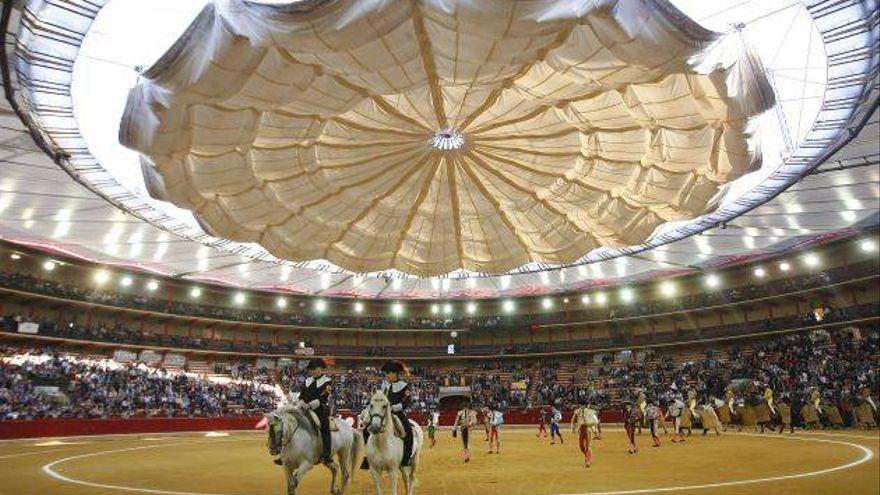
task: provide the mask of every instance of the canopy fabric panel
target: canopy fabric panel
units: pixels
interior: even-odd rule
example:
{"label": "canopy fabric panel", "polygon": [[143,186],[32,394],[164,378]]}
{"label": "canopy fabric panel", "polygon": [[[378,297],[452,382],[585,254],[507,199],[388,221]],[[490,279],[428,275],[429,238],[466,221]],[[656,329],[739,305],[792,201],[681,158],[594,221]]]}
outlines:
{"label": "canopy fabric panel", "polygon": [[745,50],[738,61],[698,74],[693,61],[705,58],[719,35],[706,31],[662,0],[570,1],[317,1],[278,6],[230,0],[208,5],[130,94],[120,129],[120,142],[141,153],[151,195],[191,210],[210,234],[241,242],[256,242],[280,258],[295,260],[325,259],[356,273],[393,269],[425,277],[461,269],[498,274],[531,262],[572,263],[597,247],[641,244],[664,222],[691,219],[712,209],[717,191],[759,164],[760,151],[750,131],[750,119],[773,105],[773,95],[755,56]]}

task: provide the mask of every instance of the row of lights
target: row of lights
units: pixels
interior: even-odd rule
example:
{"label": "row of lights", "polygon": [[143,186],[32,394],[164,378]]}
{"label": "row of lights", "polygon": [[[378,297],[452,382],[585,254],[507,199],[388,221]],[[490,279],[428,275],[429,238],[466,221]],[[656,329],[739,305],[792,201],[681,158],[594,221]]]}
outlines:
{"label": "row of lights", "polygon": [[[581,303],[585,306],[593,304],[604,306],[608,301],[608,297],[604,292],[581,295]],[[453,315],[453,305],[449,303],[440,304],[436,303],[430,306],[431,315]],[[659,286],[660,293],[666,297],[674,297],[678,291],[676,285],[670,281],[664,281]],[[635,291],[628,287],[623,287],[618,294],[620,302],[628,304],[636,299]],[[814,268],[820,265],[821,261],[815,253],[808,253],[802,257],[802,263],[809,268]],[[106,284],[112,277],[111,272],[101,268],[94,275],[95,283]],[[718,274],[708,274],[703,281],[708,288],[715,289],[722,285]],[[858,243],[862,252],[872,252],[877,249],[872,239],[863,239]],[[516,302],[510,298],[502,301],[501,308],[504,313],[513,313],[516,309]],[[318,313],[325,313],[328,308],[327,300],[317,299],[313,303],[313,309]],[[401,316],[406,312],[403,303],[396,302],[391,305],[391,313],[395,316]],[[541,300],[541,307],[547,311],[556,306],[554,298],[546,297]],[[233,302],[239,305],[246,303],[247,295],[243,292],[235,292],[233,296]],[[762,266],[757,266],[753,272],[754,276],[760,279],[767,277],[768,270]],[[60,262],[50,259],[43,262],[44,271],[53,271]],[[125,275],[118,280],[121,287],[131,287],[134,282],[131,276]],[[153,278],[145,283],[146,290],[153,292],[159,288],[159,282]],[[472,315],[478,312],[477,302],[468,302],[465,306],[466,313]],[[779,271],[785,273],[790,271],[792,267],[788,261],[780,261],[777,266]],[[192,287],[189,292],[190,298],[199,299],[203,292],[200,287]],[[363,313],[365,308],[363,302],[354,302],[352,308],[358,314]],[[287,308],[287,299],[279,296],[276,300],[276,306],[280,309]],[[9,256],[13,260],[21,260],[21,254],[13,253]],[[563,304],[569,304],[569,297],[564,297]]]}
{"label": "row of lights", "polygon": [[[105,284],[111,280],[112,276],[110,271],[103,269],[98,269],[94,275],[94,280],[96,284],[101,285]],[[122,287],[131,287],[134,283],[134,279],[128,275],[124,275],[119,280],[119,285]],[[159,282],[153,278],[146,281],[145,288],[151,292],[158,290],[159,286]]]}

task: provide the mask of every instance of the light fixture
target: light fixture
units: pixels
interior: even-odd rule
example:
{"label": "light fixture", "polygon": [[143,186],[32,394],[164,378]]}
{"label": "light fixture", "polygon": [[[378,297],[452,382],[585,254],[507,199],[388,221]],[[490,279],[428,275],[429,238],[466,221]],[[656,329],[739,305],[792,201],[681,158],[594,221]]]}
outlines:
{"label": "light fixture", "polygon": [[790,265],[788,262],[784,261],[779,264],[779,269],[783,272],[788,272],[790,269]]}
{"label": "light fixture", "polygon": [[283,297],[278,297],[276,301],[276,305],[279,309],[283,309],[287,307],[287,299]]}
{"label": "light fixture", "polygon": [[448,303],[445,303],[443,307],[443,314],[446,315],[451,315],[453,311],[453,309],[452,304]]}
{"label": "light fixture", "polygon": [[466,307],[468,314],[472,314],[476,313],[477,309],[477,305],[473,302],[469,302]]}
{"label": "light fixture", "polygon": [[542,301],[542,306],[544,309],[548,309],[552,308],[553,304],[553,300],[550,298],[544,298]]}
{"label": "light fixture", "polygon": [[515,309],[515,305],[513,301],[508,299],[509,300],[504,300],[502,303],[502,308],[504,312],[508,313],[512,313]]}
{"label": "light fixture", "polygon": [[803,260],[805,264],[809,267],[813,267],[818,266],[819,262],[819,258],[816,254],[812,253],[809,253],[804,256]]}
{"label": "light fixture", "polygon": [[875,250],[876,246],[874,242],[870,239],[864,239],[860,241],[859,245],[861,250],[865,252],[871,252]]}
{"label": "light fixture", "polygon": [[676,294],[677,290],[676,286],[672,282],[668,281],[664,281],[660,286],[661,293],[667,297],[672,297]]}
{"label": "light fixture", "polygon": [[242,304],[245,302],[246,298],[245,294],[241,292],[237,292],[236,294],[235,292],[233,299],[236,304]]}
{"label": "light fixture", "polygon": [[403,314],[404,310],[403,304],[399,303],[394,303],[391,308],[392,312],[395,316],[399,316]]}
{"label": "light fixture", "polygon": [[190,296],[193,298],[198,298],[201,296],[202,292],[201,288],[197,287],[193,287],[190,291]]}
{"label": "light fixture", "polygon": [[56,267],[56,262],[52,260],[46,260],[43,264],[43,269],[47,271],[51,271],[55,269]]}
{"label": "light fixture", "polygon": [[766,272],[763,267],[759,267],[754,270],[754,275],[759,278],[761,278],[765,277],[766,273]]}
{"label": "light fixture", "polygon": [[708,274],[705,279],[705,283],[708,287],[712,288],[716,288],[720,285],[720,281],[719,277],[715,274]]}
{"label": "light fixture", "polygon": [[432,304],[430,308],[431,314],[435,315],[439,314],[440,310],[440,308],[438,304]]}
{"label": "light fixture", "polygon": [[107,282],[110,278],[110,274],[107,270],[101,269],[96,271],[94,275],[94,281],[98,284],[102,284]]}
{"label": "light fixture", "polygon": [[457,331],[453,331],[451,332],[450,333],[450,337],[454,339],[458,337],[458,333]]}
{"label": "light fixture", "polygon": [[594,295],[595,299],[598,305],[605,305],[607,302],[607,295],[601,292]]}
{"label": "light fixture", "polygon": [[120,285],[124,287],[128,287],[132,285],[133,281],[131,277],[129,276],[124,276],[120,281]]}
{"label": "light fixture", "polygon": [[146,286],[148,290],[152,292],[157,290],[159,288],[159,284],[158,281],[154,280],[149,280]]}
{"label": "light fixture", "polygon": [[316,312],[323,313],[327,308],[327,302],[321,299],[319,299],[314,301],[314,309]]}
{"label": "light fixture", "polygon": [[632,302],[635,297],[633,290],[627,287],[623,287],[620,291],[619,295],[621,300],[626,303]]}
{"label": "light fixture", "polygon": [[564,304],[568,304],[570,301],[568,297],[564,297],[566,298],[563,298],[563,302]]}
{"label": "light fixture", "polygon": [[13,260],[17,260],[21,259],[21,255],[17,253],[12,253],[10,256],[11,259]]}
{"label": "light fixture", "polygon": [[364,304],[361,302],[359,301],[354,303],[354,311],[357,313],[362,313],[364,310]]}
{"label": "light fixture", "polygon": [[589,305],[591,300],[590,299],[589,295],[584,295],[581,297],[581,301],[583,305]]}

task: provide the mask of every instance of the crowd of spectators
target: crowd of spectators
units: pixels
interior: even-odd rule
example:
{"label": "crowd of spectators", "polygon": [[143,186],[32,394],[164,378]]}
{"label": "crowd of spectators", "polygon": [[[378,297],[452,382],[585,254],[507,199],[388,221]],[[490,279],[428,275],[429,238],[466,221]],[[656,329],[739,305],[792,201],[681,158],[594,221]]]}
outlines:
{"label": "crowd of spectators", "polygon": [[[875,328],[841,330],[831,333],[818,329],[714,348],[683,361],[678,355],[657,350],[604,353],[576,357],[510,362],[493,360],[466,367],[443,366],[412,369],[408,379],[412,384],[412,411],[438,411],[441,386],[467,386],[475,407],[490,406],[508,410],[520,410],[553,404],[567,409],[585,397],[600,409],[614,408],[642,392],[658,403],[692,389],[702,397],[723,397],[727,387],[739,383],[755,384],[759,390],[768,385],[778,397],[787,396],[796,404],[804,404],[812,388],[820,391],[824,399],[846,411],[850,400],[863,387],[869,387],[876,397],[880,381],[876,364],[880,355],[880,336]],[[252,362],[238,361],[214,370],[229,373],[224,380],[138,364],[121,364],[109,359],[69,354],[55,349],[44,349],[0,347],[0,419],[146,417],[211,417],[234,414],[255,414],[274,409],[286,392],[299,390],[303,383],[302,362],[291,362],[278,369],[258,367]],[[375,367],[334,367],[334,407],[338,410],[360,411],[383,378]]]}
{"label": "crowd of spectators", "polygon": [[610,355],[603,355],[589,364],[584,357],[567,364],[577,370],[566,382],[556,376],[561,362],[541,364],[540,381],[533,394],[533,404],[573,404],[586,395],[598,408],[607,408],[623,400],[635,400],[637,393],[645,393],[652,401],[661,404],[692,389],[700,398],[723,398],[728,387],[733,387],[741,399],[766,387],[772,388],[776,397],[787,397],[795,406],[794,411],[807,402],[811,389],[819,390],[825,400],[847,412],[861,387],[869,387],[875,397],[880,389],[880,376],[877,365],[880,354],[880,336],[875,326],[865,334],[859,330],[842,330],[832,334],[823,330],[796,333],[707,351],[697,359],[677,362],[672,355],[654,351],[629,355],[621,361]]}
{"label": "crowd of spectators", "polygon": [[215,417],[260,412],[272,409],[279,398],[274,390],[248,381],[228,381],[220,383],[179,371],[171,371],[142,364],[124,364],[108,359],[77,356],[52,349],[47,350],[0,347],[0,419],[81,418],[135,417]]}

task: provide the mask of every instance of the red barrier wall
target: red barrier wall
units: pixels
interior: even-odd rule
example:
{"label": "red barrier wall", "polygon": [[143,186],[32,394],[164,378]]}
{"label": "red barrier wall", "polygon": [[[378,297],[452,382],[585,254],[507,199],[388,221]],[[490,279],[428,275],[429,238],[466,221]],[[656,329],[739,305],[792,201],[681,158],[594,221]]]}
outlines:
{"label": "red barrier wall", "polygon": [[0,421],[0,439],[92,435],[202,431],[243,430],[253,429],[254,426],[262,417],[254,417],[238,416],[236,417],[208,418],[143,418],[121,419],[61,419],[10,421]]}
{"label": "red barrier wall", "polygon": [[[97,419],[61,419],[6,421],[0,421],[0,439],[54,437],[92,435],[186,432],[197,431],[251,430],[263,417],[234,416],[218,418],[167,418]],[[523,411],[509,411],[505,413],[505,423],[509,425],[538,424],[538,409]],[[621,422],[622,416],[619,411],[603,411],[600,415],[603,422]],[[444,410],[441,414],[440,426],[451,426],[454,420],[456,411]],[[420,413],[411,413],[409,417],[424,426],[426,417]],[[570,422],[571,412],[566,411],[563,416],[563,422]]]}

